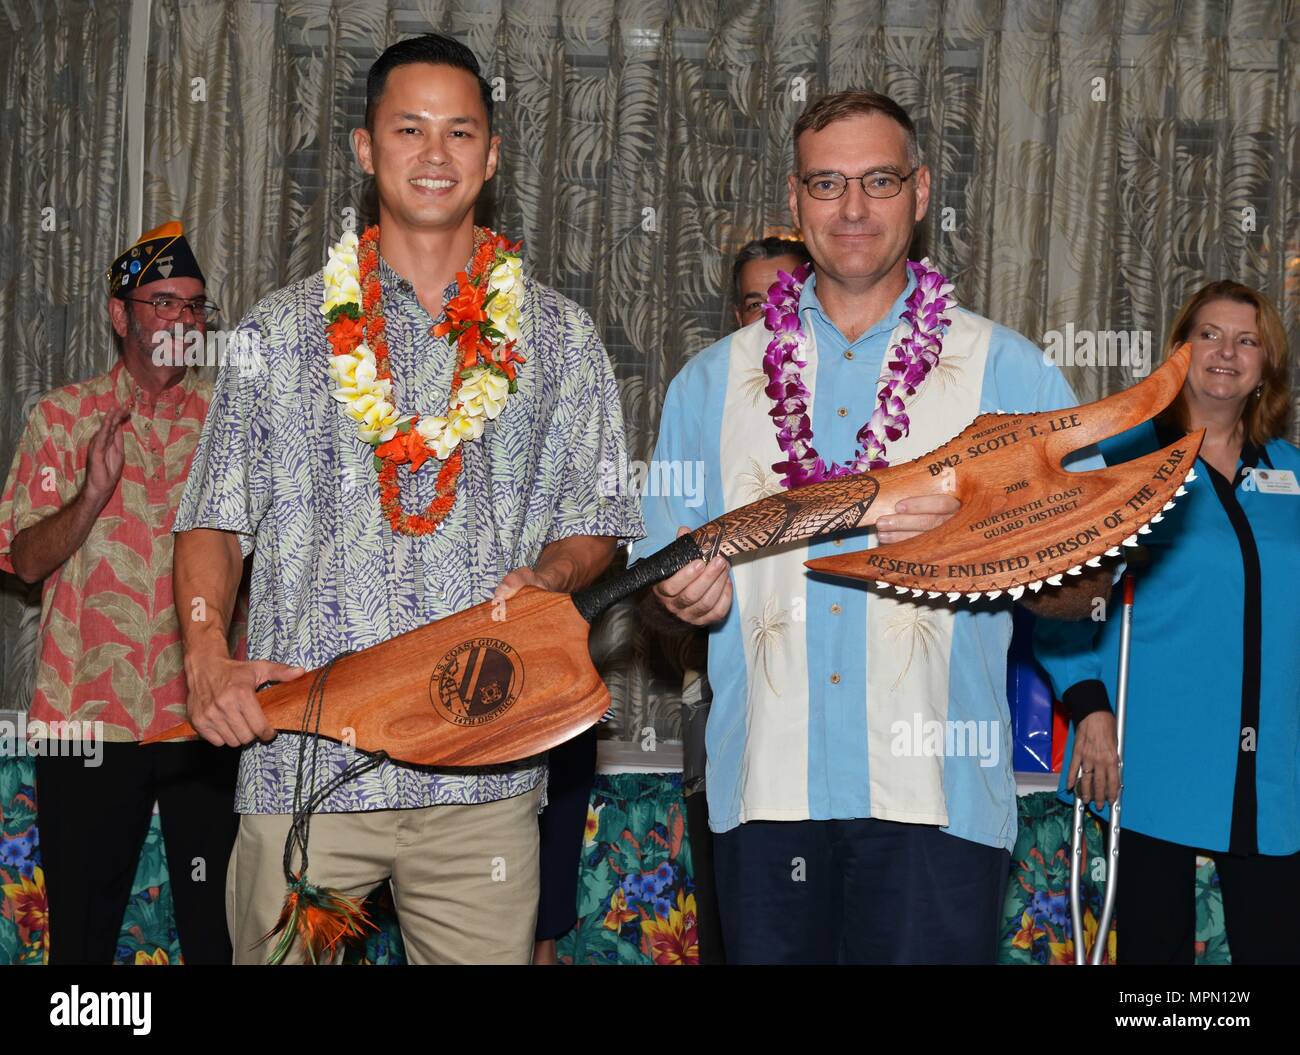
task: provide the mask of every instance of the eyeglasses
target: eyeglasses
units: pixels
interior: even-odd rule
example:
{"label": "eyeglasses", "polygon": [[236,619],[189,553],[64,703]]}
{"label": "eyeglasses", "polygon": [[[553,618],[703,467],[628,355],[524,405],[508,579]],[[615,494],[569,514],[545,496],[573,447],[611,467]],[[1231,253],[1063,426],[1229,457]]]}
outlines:
{"label": "eyeglasses", "polygon": [[184,299],[172,297],[161,296],[150,299],[121,298],[130,302],[151,305],[158,317],[166,321],[177,321],[185,311],[189,310],[193,319],[209,321],[215,318],[220,309],[215,303],[201,299]]}
{"label": "eyeglasses", "polygon": [[870,198],[887,199],[897,196],[901,192],[903,184],[914,175],[917,169],[915,168],[905,175],[885,170],[872,171],[857,177],[849,177],[837,172],[818,172],[801,179],[811,197],[820,200],[836,200],[844,194],[850,181],[860,181],[864,191]]}

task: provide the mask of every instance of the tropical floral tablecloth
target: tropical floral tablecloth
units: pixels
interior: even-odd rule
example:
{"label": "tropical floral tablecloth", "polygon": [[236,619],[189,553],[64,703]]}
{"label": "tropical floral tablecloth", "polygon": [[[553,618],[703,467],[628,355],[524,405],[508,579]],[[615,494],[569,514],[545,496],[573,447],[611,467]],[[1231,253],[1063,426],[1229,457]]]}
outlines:
{"label": "tropical floral tablecloth", "polygon": [[[580,865],[578,926],[557,944],[560,961],[573,964],[696,964],[698,957],[693,871],[679,774],[600,774],[593,790]],[[1014,964],[1072,963],[1073,956],[1068,903],[1070,811],[1048,791],[1020,798],[1020,829],[1005,908],[1000,962]],[[0,963],[41,964],[45,959],[47,918],[30,758],[3,758],[0,769]],[[161,832],[156,816],[144,843],[117,950],[118,964],[171,964],[184,962],[174,924]],[[1229,963],[1218,884],[1212,862],[1205,861],[1197,872],[1197,958],[1200,963]],[[369,907],[380,928],[347,957],[353,963],[398,964],[406,960],[386,885],[375,892]],[[1084,887],[1087,939],[1093,941],[1104,885],[1093,881],[1090,868]],[[1090,857],[1102,846],[1099,825],[1090,820]],[[1108,958],[1114,959],[1118,925],[1112,933]]]}
{"label": "tropical floral tablecloth", "polygon": [[685,815],[681,774],[599,775],[590,802],[581,865],[577,927],[557,944],[557,954],[564,963],[599,964],[655,963],[669,966],[699,963],[694,884],[689,842],[685,835]]}

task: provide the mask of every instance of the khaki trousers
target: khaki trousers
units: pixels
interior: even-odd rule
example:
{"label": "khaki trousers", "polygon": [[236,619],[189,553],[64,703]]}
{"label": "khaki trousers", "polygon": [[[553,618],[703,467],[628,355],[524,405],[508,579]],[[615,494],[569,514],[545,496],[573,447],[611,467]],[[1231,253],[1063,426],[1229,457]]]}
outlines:
{"label": "khaki trousers", "polygon": [[[314,815],[310,825],[308,878],[314,885],[331,887],[360,901],[385,880],[390,882],[408,961],[413,964],[529,964],[532,954],[539,894],[538,815],[542,787],[513,798],[475,805],[438,805],[425,808]],[[256,944],[278,921],[286,893],[282,859],[291,819],[288,815],[243,815],[227,873],[226,908],[236,964],[263,964],[274,942]],[[300,941],[291,951],[287,962],[305,962]]]}

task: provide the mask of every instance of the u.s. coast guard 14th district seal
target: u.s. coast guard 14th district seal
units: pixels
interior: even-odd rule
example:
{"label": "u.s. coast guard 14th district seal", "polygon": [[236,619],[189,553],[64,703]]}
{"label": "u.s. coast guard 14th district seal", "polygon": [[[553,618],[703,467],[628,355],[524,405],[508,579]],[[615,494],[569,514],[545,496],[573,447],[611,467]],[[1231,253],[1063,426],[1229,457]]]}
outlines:
{"label": "u.s. coast guard 14th district seal", "polygon": [[477,638],[461,643],[443,657],[434,670],[430,684],[430,696],[436,711],[449,722],[463,726],[483,725],[501,717],[518,698],[523,682],[523,667],[517,652],[507,642],[493,638]]}

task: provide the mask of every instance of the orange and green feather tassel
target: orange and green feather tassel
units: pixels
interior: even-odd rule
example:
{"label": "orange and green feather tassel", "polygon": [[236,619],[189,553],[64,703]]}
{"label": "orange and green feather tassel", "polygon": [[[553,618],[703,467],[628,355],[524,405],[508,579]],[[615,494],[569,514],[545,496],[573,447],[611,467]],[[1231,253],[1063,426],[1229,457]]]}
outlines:
{"label": "orange and green feather tassel", "polygon": [[302,941],[309,962],[313,964],[330,963],[342,942],[364,937],[366,931],[377,929],[360,902],[332,889],[319,887],[308,882],[304,874],[299,874],[291,881],[283,909],[275,927],[258,942],[262,944],[280,935],[267,960],[271,966],[284,963],[297,937]]}

